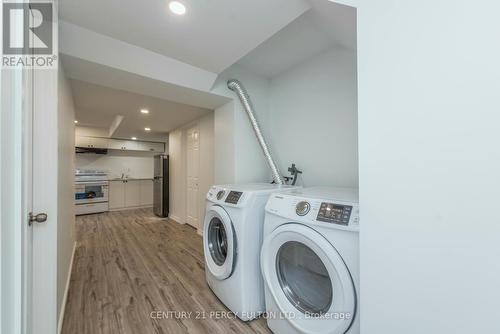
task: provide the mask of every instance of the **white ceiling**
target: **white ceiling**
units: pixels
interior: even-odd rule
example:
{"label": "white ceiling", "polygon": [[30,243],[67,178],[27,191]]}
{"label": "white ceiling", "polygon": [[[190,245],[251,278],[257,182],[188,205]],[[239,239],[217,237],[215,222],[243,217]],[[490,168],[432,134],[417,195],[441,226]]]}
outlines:
{"label": "white ceiling", "polygon": [[[109,128],[116,115],[125,116],[112,137],[129,139],[133,136],[140,140],[165,141],[168,132],[202,116],[211,111],[210,109],[195,107],[149,96],[129,92],[72,79],[69,79],[76,111],[76,118],[81,126]],[[139,112],[141,108],[147,108],[150,113],[146,115]],[[151,128],[150,132],[143,131],[145,127]]]}
{"label": "white ceiling", "polygon": [[[356,50],[356,16],[355,9],[325,0],[258,0],[248,1],[218,0],[217,4],[204,0],[181,0],[189,7],[186,16],[177,17],[167,11],[168,0],[145,2],[127,0],[66,0],[60,2],[60,16],[66,21],[110,37],[138,46],[201,68],[218,73],[237,62],[247,68],[266,77],[272,77],[336,44],[352,50]],[[124,138],[136,137],[145,140],[164,140],[167,132],[193,120],[228,102],[229,98],[196,89],[181,86],[109,65],[74,55],[61,53],[61,58],[65,74],[70,79],[79,125],[105,128],[109,127],[118,114],[125,117],[113,136]],[[139,114],[141,107],[150,109],[150,115]],[[143,127],[150,127],[153,131],[145,132]],[[117,53],[117,64],[122,60]]]}
{"label": "white ceiling", "polygon": [[236,62],[246,54],[308,9],[310,4],[304,0],[259,0],[245,1],[223,0],[212,1],[202,0],[180,0],[187,6],[187,13],[183,16],[177,16],[169,12],[167,0],[144,1],[130,0],[66,0],[60,2],[59,15],[63,20],[128,43],[142,47],[206,70],[218,73]]}
{"label": "white ceiling", "polygon": [[355,8],[323,0],[308,0],[311,5],[311,9],[289,24],[244,57],[237,63],[254,72],[265,77],[271,78],[324,51],[335,46],[338,46],[355,51],[357,42],[356,37],[356,12]]}
{"label": "white ceiling", "polygon": [[179,86],[163,81],[157,80],[125,71],[115,68],[106,66],[64,54],[60,54],[65,76],[69,78],[130,92],[145,95],[183,104],[186,104],[202,108],[215,109],[231,100],[225,97],[211,93]]}

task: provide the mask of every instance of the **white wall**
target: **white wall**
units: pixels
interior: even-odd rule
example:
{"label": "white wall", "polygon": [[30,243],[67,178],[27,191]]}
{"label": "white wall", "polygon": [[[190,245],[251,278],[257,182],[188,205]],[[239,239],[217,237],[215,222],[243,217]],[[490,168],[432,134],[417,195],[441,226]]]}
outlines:
{"label": "white wall", "polygon": [[170,218],[182,223],[186,222],[187,181],[186,167],[187,163],[186,159],[187,155],[187,138],[186,133],[188,129],[196,126],[199,130],[199,142],[200,146],[199,159],[200,168],[199,173],[198,215],[199,219],[198,233],[201,233],[203,229],[203,221],[205,213],[205,197],[208,190],[214,183],[214,163],[215,159],[214,152],[214,113],[209,113],[203,117],[188,124],[174,131],[170,132],[169,136],[170,180]]}
{"label": "white wall", "polygon": [[241,81],[246,88],[252,100],[257,118],[260,123],[264,134],[268,136],[268,108],[269,80],[259,76],[237,65],[233,65],[227,70],[221,73],[217,79],[212,92],[235,99],[235,100],[215,110],[215,128],[223,130],[215,133],[215,140],[217,144],[233,140],[233,144],[227,143],[222,146],[215,145],[215,156],[228,163],[222,166],[217,158],[216,162],[216,176],[215,183],[268,182],[272,180],[268,167],[244,110],[234,92],[227,88],[227,80],[235,78]]}
{"label": "white wall", "polygon": [[361,231],[361,328],[363,333],[410,334],[433,333],[499,333],[500,288],[500,219],[496,213],[500,197],[500,112],[500,48],[498,43],[500,2],[496,1],[424,1],[360,0],[358,12],[359,124]]}
{"label": "white wall", "polygon": [[64,75],[62,64],[59,62],[58,81],[58,192],[57,196],[58,202],[57,251],[57,305],[58,315],[61,316],[60,312],[62,305],[66,287],[68,280],[70,265],[72,257],[75,240],[74,190],[74,172],[75,168],[74,153],[75,128],[74,124],[75,114],[72,95],[70,87]]}
{"label": "white wall", "polygon": [[227,88],[227,79],[234,78],[240,80],[247,89],[263,132],[282,173],[288,175],[287,168],[294,162],[304,173],[298,183],[308,186],[321,185],[357,187],[358,182],[357,135],[357,104],[356,53],[342,48],[335,48],[318,55],[270,80],[252,73],[238,65],[234,65],[219,76],[212,92],[236,99],[215,110],[215,183],[270,182],[271,178],[269,169],[246,114],[235,94]]}
{"label": "white wall", "polygon": [[75,132],[76,136],[88,136],[93,137],[91,136],[100,137],[108,137],[109,133],[109,129],[108,127],[104,127],[100,128],[96,127],[76,126],[75,128]]}
{"label": "white wall", "polygon": [[216,184],[229,184],[235,182],[236,163],[235,154],[236,153],[234,140],[230,140],[234,137],[234,120],[235,108],[234,104],[239,102],[237,101],[232,101],[214,110],[214,182]]}
{"label": "white wall", "polygon": [[303,172],[298,181],[305,186],[312,185],[358,187],[357,106],[356,58],[356,53],[342,48],[333,48],[271,79],[268,116],[269,142],[278,159],[282,173],[288,175],[287,168],[294,162]]}
{"label": "white wall", "polygon": [[158,153],[132,151],[108,150],[108,154],[104,155],[100,155],[91,153],[83,153],[76,154],[76,169],[94,169],[108,171],[108,178],[120,178],[122,173],[129,175],[132,178],[153,178],[154,166],[154,161],[153,156]]}

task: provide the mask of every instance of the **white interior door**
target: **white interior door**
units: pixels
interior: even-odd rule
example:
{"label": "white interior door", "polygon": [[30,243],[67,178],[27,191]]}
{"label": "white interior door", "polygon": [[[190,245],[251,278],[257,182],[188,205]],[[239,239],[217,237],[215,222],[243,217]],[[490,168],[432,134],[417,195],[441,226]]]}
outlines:
{"label": "white interior door", "polygon": [[32,155],[32,184],[31,188],[32,200],[32,207],[30,211],[35,214],[47,214],[47,219],[43,222],[34,222],[32,226],[33,241],[32,246],[32,311],[31,318],[33,333],[56,333],[58,324],[57,295],[57,259],[58,187],[58,71],[54,70],[34,70],[33,85],[32,133],[33,139],[31,143]]}
{"label": "white interior door", "polygon": [[[23,177],[25,181],[23,189],[23,197],[24,205],[23,212],[33,212],[33,131],[34,89],[34,71],[30,69],[25,69],[23,77],[23,109],[23,127],[29,131],[24,131],[23,145]],[[24,230],[23,237],[23,262],[23,273],[23,321],[24,333],[33,333],[33,282],[34,277],[33,264],[33,223],[26,224],[26,221],[23,225]]]}
{"label": "white interior door", "polygon": [[1,314],[0,318],[2,332],[16,333],[30,333],[31,328],[32,300],[32,229],[27,223],[27,213],[32,207],[32,154],[31,150],[32,106],[32,71],[17,69],[2,71],[1,76],[1,85],[0,143],[1,147],[0,190],[1,194],[0,211],[0,250],[1,298],[2,302],[0,306]]}
{"label": "white interior door", "polygon": [[[0,319],[2,331],[14,334],[49,333],[57,333],[57,171],[58,155],[57,134],[57,70],[9,69],[1,73],[1,88],[0,143],[1,147],[0,190],[2,200],[0,204],[1,242],[1,277],[0,281],[2,302]],[[46,214],[48,219],[42,219],[43,215],[38,215],[38,220],[29,224],[28,213]],[[11,25],[13,31],[23,31],[23,22],[14,20]],[[16,39],[24,34],[14,33]]]}
{"label": "white interior door", "polygon": [[198,229],[199,227],[198,207],[199,183],[199,140],[199,130],[196,126],[187,131],[187,211],[187,223]]}

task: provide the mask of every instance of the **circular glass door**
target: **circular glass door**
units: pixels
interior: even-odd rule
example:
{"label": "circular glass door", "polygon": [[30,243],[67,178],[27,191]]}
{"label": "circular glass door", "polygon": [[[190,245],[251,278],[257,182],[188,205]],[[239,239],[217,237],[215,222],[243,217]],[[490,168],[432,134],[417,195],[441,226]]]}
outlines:
{"label": "circular glass door", "polygon": [[226,230],[222,222],[219,217],[213,217],[209,223],[208,234],[207,238],[211,257],[216,264],[220,266],[223,265],[226,260],[227,256],[228,246],[227,235]]}
{"label": "circular glass door", "polygon": [[288,316],[286,320],[301,333],[317,333],[344,334],[352,324],[356,310],[356,294],[351,276],[342,258],[333,245],[322,235],[315,230],[299,223],[291,223],[281,225],[265,238],[261,251],[261,266],[266,288],[276,308],[268,311],[277,311]]}
{"label": "circular glass door", "polygon": [[236,242],[230,217],[222,207],[214,205],[207,212],[205,217],[203,238],[204,244],[204,252],[206,265],[211,274],[217,278],[222,280],[227,278],[232,274],[235,258],[235,249]]}
{"label": "circular glass door", "polygon": [[313,315],[320,315],[326,313],[330,308],[333,297],[333,288],[331,279],[327,270],[321,259],[315,254],[313,250],[304,244],[296,241],[289,241],[281,245],[276,256],[276,271],[281,288],[288,300],[301,312]]}

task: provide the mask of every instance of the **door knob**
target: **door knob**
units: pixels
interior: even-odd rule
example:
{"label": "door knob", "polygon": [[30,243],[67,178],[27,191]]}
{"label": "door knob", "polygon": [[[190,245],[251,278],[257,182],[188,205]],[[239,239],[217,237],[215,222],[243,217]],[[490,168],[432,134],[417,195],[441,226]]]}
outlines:
{"label": "door knob", "polygon": [[35,215],[31,212],[29,213],[28,222],[30,226],[31,226],[33,222],[42,223],[46,221],[48,216],[47,215],[46,213],[40,213],[36,215]]}

